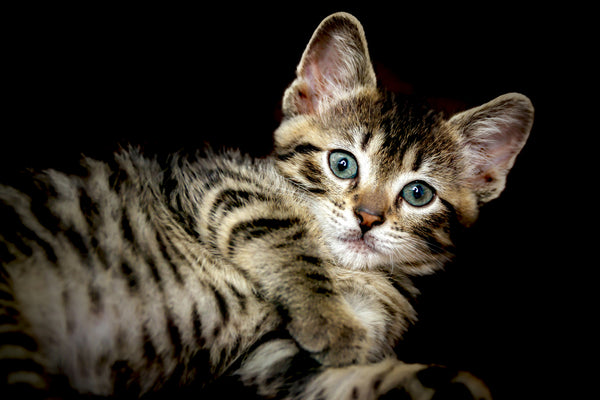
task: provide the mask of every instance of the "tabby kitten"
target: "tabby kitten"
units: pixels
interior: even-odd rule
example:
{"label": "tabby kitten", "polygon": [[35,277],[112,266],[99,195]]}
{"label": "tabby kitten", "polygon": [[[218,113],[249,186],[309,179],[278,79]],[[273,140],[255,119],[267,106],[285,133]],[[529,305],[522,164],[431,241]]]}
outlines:
{"label": "tabby kitten", "polygon": [[82,395],[138,397],[163,392],[200,396],[206,388],[242,387],[254,396],[297,399],[372,399],[384,395],[422,399],[462,393],[477,398],[490,398],[486,387],[470,374],[433,366],[403,363],[395,359],[393,348],[416,314],[407,299],[417,293],[408,276],[436,271],[451,257],[453,228],[474,223],[481,205],[497,197],[504,188],[505,179],[529,133],[533,116],[533,106],[523,94],[508,94],[447,119],[432,110],[406,102],[378,88],[361,25],[353,16],[341,12],[325,19],[313,34],[297,69],[297,77],[284,94],[282,123],[275,133],[275,155],[257,161],[233,152],[186,158],[175,155],[165,165],[130,148],[108,162],[83,159],[84,174],[76,176],[49,169],[11,186],[0,186],[0,380],[3,398],[31,395],[38,397],[66,397]]}

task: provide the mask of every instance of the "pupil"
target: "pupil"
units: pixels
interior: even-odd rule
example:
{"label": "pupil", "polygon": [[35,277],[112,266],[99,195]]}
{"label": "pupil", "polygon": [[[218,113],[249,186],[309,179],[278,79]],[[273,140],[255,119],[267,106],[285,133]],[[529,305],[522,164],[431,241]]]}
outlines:
{"label": "pupil", "polygon": [[423,195],[422,188],[419,186],[415,186],[413,189],[413,195],[415,199],[420,199]]}
{"label": "pupil", "polygon": [[339,171],[343,171],[347,169],[348,167],[348,163],[347,159],[343,158],[338,163],[338,167]]}

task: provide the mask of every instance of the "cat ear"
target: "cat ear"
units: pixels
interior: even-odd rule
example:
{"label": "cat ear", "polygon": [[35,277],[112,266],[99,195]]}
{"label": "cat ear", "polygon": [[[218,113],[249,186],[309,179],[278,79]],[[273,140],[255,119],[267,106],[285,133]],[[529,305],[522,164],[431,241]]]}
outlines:
{"label": "cat ear", "polygon": [[344,13],[336,13],[323,20],[314,33],[304,53],[296,71],[297,77],[285,93],[283,103],[283,112],[285,116],[316,113],[322,103],[338,97],[359,87],[363,86],[376,88],[376,77],[370,60],[363,28],[358,20],[350,14]]}
{"label": "cat ear", "polygon": [[498,197],[505,187],[506,177],[528,137],[533,123],[534,109],[531,102],[526,96],[516,93],[510,93],[501,96],[481,106],[460,113],[452,117],[447,123],[458,132],[464,145],[468,166],[466,179],[477,196],[480,205]]}

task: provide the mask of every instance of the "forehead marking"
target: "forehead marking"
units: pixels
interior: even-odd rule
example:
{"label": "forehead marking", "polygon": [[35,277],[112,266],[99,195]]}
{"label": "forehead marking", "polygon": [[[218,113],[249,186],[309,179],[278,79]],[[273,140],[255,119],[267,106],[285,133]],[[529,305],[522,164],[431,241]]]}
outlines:
{"label": "forehead marking", "polygon": [[363,135],[363,139],[361,144],[361,148],[364,152],[365,151],[373,135],[373,133],[371,130],[367,130]]}

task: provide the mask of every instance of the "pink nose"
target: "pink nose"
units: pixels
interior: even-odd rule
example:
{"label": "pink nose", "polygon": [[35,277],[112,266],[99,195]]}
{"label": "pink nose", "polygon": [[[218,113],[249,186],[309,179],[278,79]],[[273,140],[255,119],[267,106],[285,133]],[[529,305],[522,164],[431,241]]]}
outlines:
{"label": "pink nose", "polygon": [[360,221],[360,226],[363,233],[370,229],[374,226],[382,224],[384,220],[383,214],[377,213],[363,207],[359,207],[355,212],[358,217]]}

